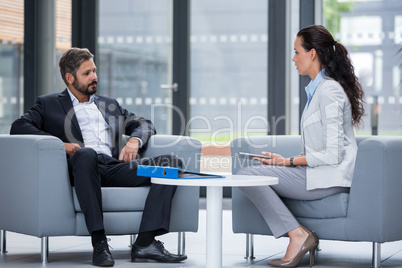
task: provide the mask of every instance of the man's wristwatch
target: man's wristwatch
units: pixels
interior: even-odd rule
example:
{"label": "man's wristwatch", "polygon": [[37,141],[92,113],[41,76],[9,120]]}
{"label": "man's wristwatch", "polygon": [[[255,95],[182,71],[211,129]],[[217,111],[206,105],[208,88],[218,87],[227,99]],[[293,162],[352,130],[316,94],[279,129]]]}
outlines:
{"label": "man's wristwatch", "polygon": [[290,166],[292,167],[296,166],[293,164],[294,157],[291,157],[290,160]]}

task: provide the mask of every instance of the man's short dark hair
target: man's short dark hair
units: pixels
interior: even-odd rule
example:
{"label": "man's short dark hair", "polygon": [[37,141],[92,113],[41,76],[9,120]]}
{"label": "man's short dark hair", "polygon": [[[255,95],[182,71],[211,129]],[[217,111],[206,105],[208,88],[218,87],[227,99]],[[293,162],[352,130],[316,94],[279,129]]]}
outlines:
{"label": "man's short dark hair", "polygon": [[62,56],[59,62],[60,71],[62,78],[66,85],[68,85],[65,75],[66,73],[70,73],[75,77],[76,77],[76,73],[80,66],[82,62],[86,60],[90,60],[94,58],[94,55],[86,48],[77,48],[73,47],[66,51]]}

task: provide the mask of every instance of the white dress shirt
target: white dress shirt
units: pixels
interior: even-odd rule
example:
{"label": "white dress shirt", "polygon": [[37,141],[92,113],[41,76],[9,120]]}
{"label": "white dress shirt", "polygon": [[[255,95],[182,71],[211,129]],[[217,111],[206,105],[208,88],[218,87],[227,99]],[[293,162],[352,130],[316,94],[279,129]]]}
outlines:
{"label": "white dress shirt", "polygon": [[111,147],[111,141],[109,131],[109,126],[103,116],[94,102],[94,97],[95,96],[91,95],[89,101],[84,103],[80,103],[76,97],[68,90],[69,94],[71,98],[74,109],[76,116],[78,122],[81,130],[84,142],[85,147],[93,148],[98,154],[104,154],[112,156]]}

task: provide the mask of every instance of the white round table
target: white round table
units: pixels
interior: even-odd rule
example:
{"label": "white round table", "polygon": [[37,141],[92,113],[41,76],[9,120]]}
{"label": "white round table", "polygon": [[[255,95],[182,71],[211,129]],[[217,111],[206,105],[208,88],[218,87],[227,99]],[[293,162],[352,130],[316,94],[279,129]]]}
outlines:
{"label": "white round table", "polygon": [[151,178],[151,182],[156,184],[185,186],[207,186],[207,197],[206,195],[207,203],[206,207],[207,217],[207,223],[206,238],[207,242],[206,246],[206,263],[208,268],[222,267],[222,211],[223,191],[223,187],[254,186],[258,186],[273,185],[278,183],[278,178],[274,177],[262,176],[230,175],[228,175],[224,178],[215,178],[207,179],[203,178],[193,179],[179,179]]}

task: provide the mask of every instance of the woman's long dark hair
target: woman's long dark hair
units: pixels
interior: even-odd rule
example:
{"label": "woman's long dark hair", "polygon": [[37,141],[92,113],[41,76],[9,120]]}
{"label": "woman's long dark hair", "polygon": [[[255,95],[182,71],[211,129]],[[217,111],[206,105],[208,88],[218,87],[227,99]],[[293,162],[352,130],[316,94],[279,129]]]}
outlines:
{"label": "woman's long dark hair", "polygon": [[341,44],[336,42],[333,37],[327,29],[320,25],[311,25],[299,31],[297,37],[301,37],[301,45],[307,52],[314,48],[316,51],[322,66],[320,67],[325,68],[326,75],[331,78],[340,83],[348,97],[352,108],[352,113],[353,125],[358,126],[360,123],[364,114],[364,93],[360,84],[355,74],[353,65],[351,63],[347,49]]}

